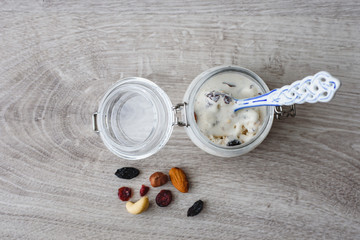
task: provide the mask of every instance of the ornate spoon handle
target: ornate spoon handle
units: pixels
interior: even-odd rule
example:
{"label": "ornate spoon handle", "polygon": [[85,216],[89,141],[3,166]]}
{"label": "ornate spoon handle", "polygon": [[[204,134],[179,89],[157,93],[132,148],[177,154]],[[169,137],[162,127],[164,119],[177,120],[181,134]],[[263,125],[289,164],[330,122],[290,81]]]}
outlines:
{"label": "ornate spoon handle", "polygon": [[335,93],[339,88],[341,84],[339,80],[333,77],[327,72],[321,71],[313,76],[309,76],[304,78],[304,79],[293,82],[291,85],[286,85],[281,88],[272,90],[268,93],[256,97],[245,99],[235,99],[234,111],[244,108],[260,106],[279,106],[286,105],[301,104],[306,102],[310,103],[323,102],[328,102],[333,98]]}

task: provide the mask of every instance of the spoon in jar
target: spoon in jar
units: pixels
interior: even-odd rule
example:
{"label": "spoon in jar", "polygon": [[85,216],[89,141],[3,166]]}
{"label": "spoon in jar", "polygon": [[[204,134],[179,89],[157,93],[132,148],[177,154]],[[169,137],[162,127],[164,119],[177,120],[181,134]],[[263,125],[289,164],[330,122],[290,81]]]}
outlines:
{"label": "spoon in jar", "polygon": [[236,99],[225,93],[214,91],[210,92],[207,96],[214,97],[218,97],[223,96],[225,103],[229,104],[232,101],[234,101],[234,112],[244,108],[263,106],[281,106],[285,105],[289,106],[295,104],[323,102],[329,102],[334,97],[335,93],[341,86],[341,82],[332,76],[328,72],[322,71],[313,76],[309,76],[294,82],[290,85],[286,85],[280,88],[275,89],[265,94],[250,98],[244,99]]}

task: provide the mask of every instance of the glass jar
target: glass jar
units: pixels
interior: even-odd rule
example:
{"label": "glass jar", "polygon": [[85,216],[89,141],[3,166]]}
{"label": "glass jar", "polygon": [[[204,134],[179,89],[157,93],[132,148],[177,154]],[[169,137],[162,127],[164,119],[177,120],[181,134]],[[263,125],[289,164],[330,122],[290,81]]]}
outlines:
{"label": "glass jar", "polygon": [[94,130],[98,131],[104,143],[108,149],[120,157],[131,160],[143,159],[154,154],[162,148],[170,138],[173,128],[174,117],[172,104],[165,92],[154,83],[146,79],[137,77],[129,77],[121,80],[114,84],[105,94],[99,105],[98,112],[94,114],[93,123],[94,121]]}
{"label": "glass jar", "polygon": [[183,98],[183,103],[173,106],[167,94],[159,87],[154,83],[146,79],[137,77],[126,78],[119,81],[112,86],[106,93],[100,103],[98,112],[93,115],[94,130],[98,132],[107,148],[119,157],[131,160],[143,159],[152,155],[159,151],[168,141],[175,125],[184,127],[188,135],[195,145],[210,154],[221,157],[232,157],[244,154],[252,150],[260,144],[268,134],[271,128],[274,117],[274,106],[266,106],[266,115],[263,120],[263,124],[255,136],[249,142],[236,146],[224,146],[218,145],[209,140],[200,130],[196,122],[194,114],[194,106],[196,95],[203,84],[212,77],[218,74],[229,72],[235,72],[246,77],[259,87],[262,94],[269,92],[269,88],[261,78],[250,70],[241,67],[233,66],[221,66],[207,70],[196,77],[189,86]]}
{"label": "glass jar", "polygon": [[264,94],[270,91],[265,82],[255,73],[245,68],[234,66],[222,66],[218,67],[212,68],[202,73],[195,78],[189,86],[185,94],[183,101],[187,103],[186,113],[188,125],[186,131],[193,143],[203,150],[213,155],[221,157],[232,157],[244,154],[256,148],[267,136],[271,128],[274,117],[274,106],[266,106],[266,115],[264,118],[262,126],[254,137],[249,142],[236,146],[223,146],[216,144],[211,141],[203,134],[201,132],[195,121],[194,112],[194,104],[197,93],[203,84],[212,77],[218,74],[229,72],[235,72],[244,76],[253,81],[259,88],[262,94]]}

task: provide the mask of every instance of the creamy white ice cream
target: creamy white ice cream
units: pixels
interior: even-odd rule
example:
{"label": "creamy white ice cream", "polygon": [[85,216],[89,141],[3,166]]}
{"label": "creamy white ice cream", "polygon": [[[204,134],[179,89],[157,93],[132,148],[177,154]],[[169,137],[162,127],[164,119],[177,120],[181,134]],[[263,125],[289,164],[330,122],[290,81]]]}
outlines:
{"label": "creamy white ice cream", "polygon": [[194,109],[197,123],[202,133],[215,143],[220,145],[231,146],[245,143],[251,140],[262,126],[265,115],[266,107],[247,108],[234,112],[234,101],[230,98],[216,93],[219,92],[227,94],[237,99],[241,99],[248,98],[263,94],[256,82],[242,74],[235,72],[225,72],[217,74],[206,81],[199,90],[196,97]]}

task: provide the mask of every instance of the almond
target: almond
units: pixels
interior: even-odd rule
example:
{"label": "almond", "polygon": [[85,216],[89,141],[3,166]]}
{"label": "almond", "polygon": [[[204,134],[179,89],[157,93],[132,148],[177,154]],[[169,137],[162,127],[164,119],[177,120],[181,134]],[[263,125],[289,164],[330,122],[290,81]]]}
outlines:
{"label": "almond", "polygon": [[182,169],[175,167],[176,168],[172,168],[169,172],[170,179],[175,188],[184,193],[188,192],[189,186],[189,184],[186,175]]}
{"label": "almond", "polygon": [[167,183],[168,181],[168,176],[165,174],[161,172],[156,172],[152,174],[149,179],[152,186],[154,187],[158,187],[163,185]]}

